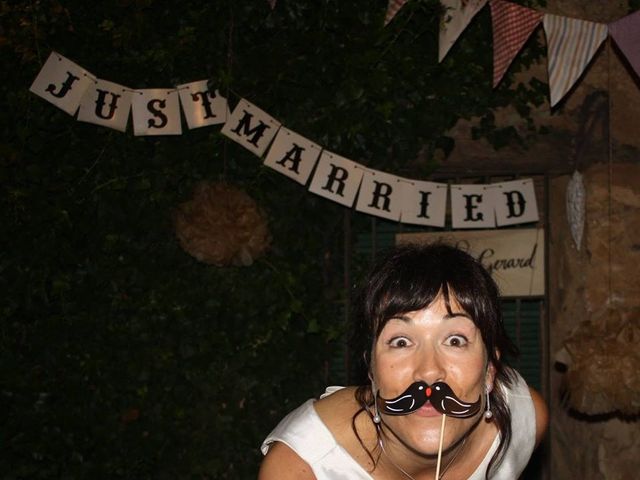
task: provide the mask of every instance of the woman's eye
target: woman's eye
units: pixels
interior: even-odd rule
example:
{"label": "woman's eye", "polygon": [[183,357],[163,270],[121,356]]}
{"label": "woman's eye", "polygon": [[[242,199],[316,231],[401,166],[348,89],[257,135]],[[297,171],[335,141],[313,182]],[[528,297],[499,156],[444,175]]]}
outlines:
{"label": "woman's eye", "polygon": [[405,337],[396,337],[389,340],[388,345],[393,348],[404,348],[409,346],[410,345],[410,341]]}
{"label": "woman's eye", "polygon": [[450,335],[445,341],[445,345],[455,347],[460,347],[465,346],[468,342],[467,338],[461,335]]}

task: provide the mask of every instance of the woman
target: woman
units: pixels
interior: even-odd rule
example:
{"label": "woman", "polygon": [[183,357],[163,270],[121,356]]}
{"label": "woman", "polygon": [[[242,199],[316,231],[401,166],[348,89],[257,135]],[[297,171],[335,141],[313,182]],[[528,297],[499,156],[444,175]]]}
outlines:
{"label": "woman", "polygon": [[[505,356],[517,354],[517,350],[507,337],[502,320],[497,287],[482,265],[466,253],[446,245],[410,246],[394,248],[375,265],[363,290],[354,338],[360,344],[370,382],[359,387],[331,388],[318,401],[310,400],[288,415],[265,440],[261,449],[266,455],[260,470],[259,480],[316,479],[428,479],[441,478],[453,480],[517,479],[546,430],[547,410],[541,396],[528,388],[520,375],[502,363]],[[459,405],[471,406],[466,415],[457,415],[433,399],[417,401],[409,393],[419,389],[430,393],[441,386],[451,391]],[[400,405],[408,399],[407,408]]]}

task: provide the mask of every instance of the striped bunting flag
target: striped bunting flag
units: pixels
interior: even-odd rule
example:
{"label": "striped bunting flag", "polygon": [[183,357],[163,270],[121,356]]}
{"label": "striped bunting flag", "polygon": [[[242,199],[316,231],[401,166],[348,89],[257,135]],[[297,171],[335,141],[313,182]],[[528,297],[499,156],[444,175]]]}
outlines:
{"label": "striped bunting flag", "polygon": [[545,14],[543,21],[544,28],[547,39],[548,73],[549,77],[550,103],[552,107],[560,101],[572,87],[584,71],[607,35],[607,25],[555,15]]}
{"label": "striped bunting flag", "polygon": [[532,33],[542,20],[544,13],[540,12],[503,0],[492,0],[490,3],[492,19],[494,56],[493,69],[493,88],[497,86],[511,63]]}
{"label": "striped bunting flag", "polygon": [[639,10],[609,25],[609,31],[611,36],[620,50],[626,57],[634,71],[640,76],[640,50],[637,45],[640,45],[640,10]]}
{"label": "striped bunting flag", "polygon": [[487,0],[441,0],[441,3],[446,10],[440,23],[439,40],[439,62],[441,62],[460,35],[467,27],[471,21],[478,12],[487,2]]}
{"label": "striped bunting flag", "polygon": [[385,26],[394,18],[397,13],[405,4],[408,0],[389,0],[384,24]]}

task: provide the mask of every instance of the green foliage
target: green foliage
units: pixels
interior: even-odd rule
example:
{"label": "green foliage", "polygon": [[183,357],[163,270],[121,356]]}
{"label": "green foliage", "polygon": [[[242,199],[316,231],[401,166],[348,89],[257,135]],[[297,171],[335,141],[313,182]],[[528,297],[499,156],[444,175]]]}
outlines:
{"label": "green foliage", "polygon": [[[4,68],[0,178],[3,221],[0,236],[0,366],[3,445],[0,474],[5,479],[45,478],[256,478],[260,441],[284,413],[338,378],[331,378],[330,359],[343,338],[343,209],[262,166],[253,155],[223,138],[215,128],[186,131],[179,137],[136,137],[76,121],[27,90],[51,50],[56,50],[98,76],[133,88],[162,87],[208,78],[234,103],[244,96],[294,130],[340,154],[378,169],[419,178],[433,166],[413,161],[419,151],[449,153],[453,144],[446,131],[461,117],[483,116],[481,135],[499,142],[490,110],[515,100],[523,116],[538,98],[539,86],[519,85],[514,94],[506,84],[492,93],[490,35],[487,15],[471,27],[441,66],[436,63],[438,4],[434,1],[410,1],[387,28],[382,27],[386,2],[324,0],[297,2],[280,1],[272,12],[265,1],[125,0],[106,2],[35,0],[0,3],[0,58]],[[181,250],[172,233],[171,212],[201,179],[221,179],[243,186],[268,212],[274,240],[270,254],[249,268],[215,268],[200,264]],[[515,69],[534,59],[540,50],[534,44]],[[356,226],[369,220],[356,215]]]}

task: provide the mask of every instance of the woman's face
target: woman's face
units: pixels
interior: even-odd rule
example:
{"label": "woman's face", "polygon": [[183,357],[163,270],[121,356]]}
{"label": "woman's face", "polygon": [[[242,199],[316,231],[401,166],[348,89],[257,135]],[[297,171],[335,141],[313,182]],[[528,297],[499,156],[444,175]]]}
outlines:
{"label": "woman's face", "polygon": [[[452,316],[448,312],[441,294],[425,309],[408,313],[389,319],[375,343],[373,351],[372,375],[380,394],[383,398],[393,398],[402,393],[412,383],[421,380],[431,384],[440,381],[447,383],[459,399],[470,403],[475,402],[484,394],[486,386],[493,387],[494,370],[492,366],[487,367],[487,354],[480,332],[467,313],[463,311],[452,296],[451,303]],[[437,454],[442,417],[428,401],[424,406],[411,414],[399,416],[382,415],[383,421],[404,444],[423,454]],[[482,411],[478,415],[465,419],[447,417],[443,449],[447,448],[459,440],[477,421]]]}

